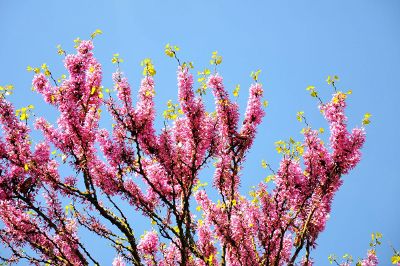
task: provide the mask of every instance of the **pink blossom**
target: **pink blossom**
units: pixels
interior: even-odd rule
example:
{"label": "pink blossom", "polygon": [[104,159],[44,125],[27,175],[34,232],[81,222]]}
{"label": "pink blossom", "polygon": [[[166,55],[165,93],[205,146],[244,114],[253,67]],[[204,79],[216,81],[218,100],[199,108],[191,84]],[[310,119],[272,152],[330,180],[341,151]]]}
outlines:
{"label": "pink blossom", "polygon": [[138,246],[138,249],[145,254],[152,254],[157,251],[158,247],[158,237],[156,232],[154,231],[149,231],[142,237]]}
{"label": "pink blossom", "polygon": [[378,258],[377,258],[375,250],[369,250],[366,258],[361,261],[361,265],[364,266],[374,266],[378,265]]}
{"label": "pink blossom", "polygon": [[[88,265],[94,261],[78,235],[82,227],[109,242],[118,251],[112,265],[125,265],[125,263],[168,266],[174,265],[203,266],[222,264],[231,265],[314,265],[308,254],[302,259],[303,252],[315,249],[319,235],[326,227],[335,194],[343,183],[342,177],[357,165],[361,158],[361,149],[365,141],[364,127],[349,130],[347,124],[345,94],[339,92],[334,94],[331,101],[319,107],[329,125],[330,136],[328,145],[324,144],[317,131],[307,128],[304,132],[304,139],[295,145],[292,141],[287,145],[294,149],[284,154],[270,184],[262,182],[247,195],[242,193],[241,183],[246,156],[254,141],[257,130],[265,114],[262,108],[263,87],[260,83],[251,84],[243,123],[239,126],[239,105],[230,99],[220,74],[211,75],[207,82],[215,101],[215,113],[207,113],[202,97],[195,95],[193,75],[187,67],[179,66],[177,72],[179,115],[174,121],[166,121],[160,133],[156,132],[155,80],[151,75],[141,78],[136,104],[128,80],[119,69],[112,75],[115,91],[105,100],[102,89],[102,67],[93,54],[93,41],[80,41],[74,54],[65,55],[64,64],[69,76],[53,87],[45,74],[35,74],[32,85],[45,101],[53,105],[59,115],[53,124],[39,116],[33,125],[45,138],[37,143],[31,139],[30,121],[22,121],[16,116],[14,106],[0,95],[0,218],[1,224],[0,241],[14,253],[8,262],[25,255],[20,248],[28,248],[39,261],[50,261],[54,264]],[[152,231],[147,231],[139,241],[131,211],[138,211],[152,222]],[[112,119],[112,131],[101,127],[101,114],[105,105]],[[361,264],[366,266],[378,264],[375,252],[371,250]],[[212,177],[203,176],[200,171],[211,164],[216,168]],[[205,186],[205,178],[212,178],[213,188]],[[129,202],[129,206],[121,205],[121,201]],[[194,214],[194,203],[199,204]],[[70,171],[64,175],[67,166]]]}
{"label": "pink blossom", "polygon": [[115,257],[113,261],[112,266],[124,266],[126,265],[122,257],[118,256],[116,257]]}

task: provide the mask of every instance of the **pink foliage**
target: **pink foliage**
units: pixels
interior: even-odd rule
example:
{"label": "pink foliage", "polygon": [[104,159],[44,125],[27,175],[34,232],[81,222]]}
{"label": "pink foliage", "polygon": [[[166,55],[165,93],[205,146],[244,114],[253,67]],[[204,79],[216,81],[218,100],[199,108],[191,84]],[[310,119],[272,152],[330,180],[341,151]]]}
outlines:
{"label": "pink foliage", "polygon": [[[35,126],[44,136],[44,141],[31,145],[29,125],[16,117],[14,107],[0,95],[0,122],[2,129],[0,140],[0,219],[2,223],[0,242],[12,251],[12,257],[2,260],[12,262],[24,259],[33,265],[48,261],[53,265],[85,265],[96,263],[96,257],[79,237],[78,229],[83,228],[109,241],[118,254],[111,265],[122,266],[127,262],[138,265],[314,265],[309,252],[316,247],[318,236],[325,228],[335,194],[343,183],[342,176],[355,167],[361,158],[360,150],[365,140],[364,127],[347,130],[344,93],[334,93],[331,101],[319,106],[330,127],[330,144],[325,146],[317,131],[307,128],[300,146],[305,150],[296,156],[289,154],[284,155],[274,176],[274,185],[269,189],[264,181],[253,191],[251,199],[239,193],[239,188],[243,164],[256,136],[257,128],[265,115],[262,105],[263,89],[260,83],[252,83],[242,125],[238,125],[240,117],[238,104],[231,100],[219,73],[209,76],[207,83],[215,98],[215,114],[207,113],[202,98],[195,94],[193,76],[187,66],[179,66],[177,72],[178,98],[182,114],[172,123],[166,125],[158,135],[155,128],[155,79],[147,75],[141,81],[137,100],[134,105],[128,80],[119,69],[112,76],[117,97],[102,98],[102,67],[93,56],[93,41],[81,41],[75,54],[66,55],[64,65],[70,75],[60,83],[53,86],[45,74],[35,74],[32,83],[37,92],[43,95],[45,101],[57,108],[59,115],[56,123],[52,124],[41,117],[36,119]],[[202,186],[199,173],[214,160],[213,186],[218,196],[217,202]],[[153,229],[140,238],[134,230],[131,215],[135,210],[152,222]],[[111,132],[98,126],[102,107],[107,109],[113,119],[113,127]],[[374,252],[369,252],[362,265],[377,265],[377,259]],[[60,164],[69,165],[74,173],[64,177],[60,171]],[[194,205],[197,201],[201,219],[194,214]],[[32,253],[23,253],[21,248],[31,248]],[[49,152],[55,147],[57,154]],[[130,205],[120,204],[121,199]]]}

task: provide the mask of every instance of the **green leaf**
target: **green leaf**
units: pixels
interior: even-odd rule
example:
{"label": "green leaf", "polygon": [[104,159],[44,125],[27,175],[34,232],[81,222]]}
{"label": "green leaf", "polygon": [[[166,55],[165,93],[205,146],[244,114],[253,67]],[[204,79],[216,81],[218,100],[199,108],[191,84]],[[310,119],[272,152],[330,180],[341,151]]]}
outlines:
{"label": "green leaf", "polygon": [[336,255],[335,254],[331,254],[328,256],[328,260],[330,264],[334,264],[333,263],[336,259]]}
{"label": "green leaf", "polygon": [[81,41],[82,40],[78,37],[72,41],[75,43],[74,48],[77,48],[79,45]]}
{"label": "green leaf", "polygon": [[316,89],[315,88],[315,86],[308,86],[306,89],[307,91],[312,90]]}
{"label": "green leaf", "polygon": [[265,183],[271,182],[270,181],[275,179],[275,176],[273,175],[269,175],[264,179]]}
{"label": "green leaf", "polygon": [[166,43],[165,49],[164,51],[166,55],[170,57],[174,57],[175,53],[174,50],[169,43],[167,45]]}
{"label": "green leaf", "polygon": [[233,92],[233,96],[236,97],[238,97],[239,96],[240,86],[241,85],[237,84]]}
{"label": "green leaf", "polygon": [[267,168],[268,165],[264,159],[261,161],[261,164],[262,168],[265,168],[263,169]]}
{"label": "green leaf", "polygon": [[396,264],[400,263],[400,255],[396,254],[391,257],[391,262],[392,264]]}
{"label": "green leaf", "polygon": [[101,35],[103,33],[100,29],[96,29],[95,32],[94,31],[91,35],[91,39],[94,39],[97,35]]}
{"label": "green leaf", "polygon": [[326,81],[329,85],[333,83],[332,82],[331,76],[328,76],[326,80]]}
{"label": "green leaf", "polygon": [[297,111],[296,117],[299,122],[302,122],[304,115],[304,111],[299,111],[298,113]]}
{"label": "green leaf", "polygon": [[370,122],[370,117],[373,116],[369,113],[366,113],[364,116],[363,121],[362,119],[362,124],[365,125],[366,125],[370,124],[371,120]]}
{"label": "green leaf", "polygon": [[211,65],[218,65],[222,63],[222,56],[218,55],[218,53],[219,52],[215,51],[213,53],[212,51],[212,56],[210,62]]}
{"label": "green leaf", "polygon": [[251,72],[250,76],[251,76],[252,79],[256,82],[258,82],[259,76],[259,75],[261,72],[260,68],[259,70],[258,70],[255,72]]}
{"label": "green leaf", "polygon": [[144,66],[143,73],[144,76],[154,76],[156,73],[156,71],[151,59],[149,58],[145,58],[145,59],[141,61],[141,66]]}

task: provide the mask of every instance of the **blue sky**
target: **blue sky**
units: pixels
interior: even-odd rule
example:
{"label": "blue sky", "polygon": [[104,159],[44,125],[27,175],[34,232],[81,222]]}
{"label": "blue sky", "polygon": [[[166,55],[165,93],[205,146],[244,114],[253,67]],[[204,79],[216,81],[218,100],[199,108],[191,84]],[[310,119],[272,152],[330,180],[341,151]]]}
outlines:
{"label": "blue sky", "polygon": [[[372,123],[367,129],[367,141],[363,150],[363,159],[356,169],[344,178],[344,185],[336,195],[331,216],[326,229],[320,236],[317,249],[312,253],[317,265],[326,265],[328,255],[350,253],[356,258],[365,255],[370,239],[370,232],[383,232],[383,244],[377,251],[383,265],[389,265],[391,243],[400,250],[400,178],[398,164],[400,127],[399,123],[400,31],[400,2],[396,0],[322,1],[166,1],[12,1],[0,0],[2,19],[0,26],[0,85],[13,83],[17,90],[11,99],[18,108],[33,103],[36,107],[35,113],[55,119],[54,112],[43,104],[42,98],[30,91],[32,75],[25,70],[27,65],[38,66],[45,61],[58,77],[64,72],[62,58],[57,55],[55,46],[60,43],[68,51],[73,52],[73,38],[88,38],[95,29],[102,29],[104,34],[95,40],[95,54],[103,65],[105,86],[111,86],[111,73],[115,68],[110,61],[112,54],[118,52],[125,60],[122,66],[136,94],[141,76],[140,61],[146,57],[152,58],[156,67],[156,97],[157,111],[160,116],[168,99],[176,99],[176,63],[162,53],[167,42],[181,46],[180,58],[194,62],[197,69],[207,67],[211,52],[217,50],[224,59],[219,71],[224,76],[227,88],[233,89],[238,82],[242,88],[238,102],[244,112],[251,70],[263,69],[260,78],[265,87],[265,95],[270,104],[253,148],[248,157],[242,181],[242,192],[259,182],[267,173],[259,166],[262,158],[276,167],[279,161],[273,142],[292,137],[299,139],[302,126],[296,120],[296,112],[303,110],[313,127],[327,127],[318,110],[316,101],[304,90],[309,85],[316,86],[324,99],[328,100],[331,91],[324,81],[328,75],[337,74],[341,79],[338,86],[344,90],[352,89],[353,93],[348,102],[349,126],[359,125],[365,111],[372,114]],[[105,245],[93,244],[96,256],[108,265],[114,256]],[[148,226],[138,222],[139,233]]]}

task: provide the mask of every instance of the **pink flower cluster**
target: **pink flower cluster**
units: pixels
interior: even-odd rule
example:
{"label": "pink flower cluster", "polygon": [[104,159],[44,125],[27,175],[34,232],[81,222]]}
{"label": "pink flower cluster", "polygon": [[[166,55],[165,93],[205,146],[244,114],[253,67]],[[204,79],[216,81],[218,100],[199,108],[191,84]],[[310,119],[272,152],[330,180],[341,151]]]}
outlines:
{"label": "pink flower cluster", "polygon": [[[4,97],[0,96],[0,122],[2,130],[0,137],[0,243],[11,250],[13,256],[3,261],[27,260],[35,265],[45,261],[55,265],[80,265],[97,264],[96,257],[78,236],[79,229],[83,228],[103,238],[112,245],[117,253],[112,265],[191,265],[195,266],[226,265],[314,265],[310,253],[317,243],[318,236],[325,228],[334,196],[342,183],[342,176],[356,166],[361,157],[360,151],[365,139],[364,128],[347,129],[345,111],[345,95],[339,92],[333,95],[332,101],[319,106],[330,126],[330,143],[327,147],[320,138],[318,132],[309,128],[304,131],[304,140],[292,151],[285,153],[273,178],[274,182],[271,188],[264,182],[250,192],[250,198],[240,194],[240,186],[243,164],[256,136],[257,128],[265,115],[262,105],[263,89],[260,83],[251,84],[243,124],[239,125],[239,106],[231,100],[219,74],[210,75],[206,85],[212,90],[215,101],[215,112],[207,113],[201,96],[195,95],[193,76],[187,66],[179,66],[177,72],[179,115],[172,121],[166,121],[159,135],[155,129],[155,81],[152,76],[145,76],[141,81],[137,100],[135,105],[128,80],[119,69],[112,76],[116,95],[104,99],[101,66],[93,56],[93,41],[80,41],[76,54],[66,55],[64,62],[69,76],[53,87],[45,74],[35,74],[32,85],[60,114],[54,125],[42,118],[36,118],[35,126],[46,138],[32,147],[29,123],[18,118],[13,107]],[[142,213],[152,224],[152,230],[137,238],[131,218],[133,211]],[[214,195],[203,189],[201,170],[212,163],[215,167],[213,178]],[[103,105],[107,108],[113,120],[112,131],[99,127]],[[375,253],[371,251],[361,263],[366,266],[378,264]],[[65,178],[60,172],[60,165],[70,166],[71,171]],[[19,250],[28,246],[32,252],[27,254]],[[195,202],[201,217],[194,215]],[[128,206],[121,204],[121,200],[128,202]]]}
{"label": "pink flower cluster", "polygon": [[374,266],[378,265],[378,259],[374,250],[369,250],[366,258],[361,261],[361,266]]}
{"label": "pink flower cluster", "polygon": [[155,231],[152,231],[148,232],[144,235],[139,243],[138,247],[139,251],[143,253],[143,254],[152,255],[156,253],[158,249],[158,237],[156,232]]}

